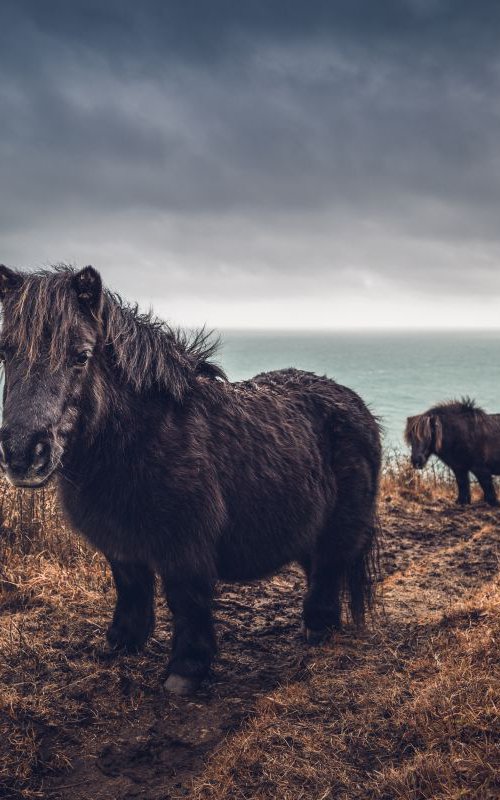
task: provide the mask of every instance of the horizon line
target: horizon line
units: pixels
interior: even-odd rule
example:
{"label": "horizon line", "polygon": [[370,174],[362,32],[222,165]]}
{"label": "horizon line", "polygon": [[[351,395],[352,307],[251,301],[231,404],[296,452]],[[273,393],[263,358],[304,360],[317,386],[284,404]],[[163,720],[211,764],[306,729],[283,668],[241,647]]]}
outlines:
{"label": "horizon line", "polygon": [[[281,327],[249,326],[219,326],[206,324],[203,327],[214,332],[218,330],[239,333],[319,333],[500,333],[500,326],[479,326],[475,327],[469,326],[462,327],[456,326],[425,327],[395,326],[384,327],[380,326],[338,327],[293,327],[285,326]],[[190,327],[200,327],[198,326],[186,326]]]}

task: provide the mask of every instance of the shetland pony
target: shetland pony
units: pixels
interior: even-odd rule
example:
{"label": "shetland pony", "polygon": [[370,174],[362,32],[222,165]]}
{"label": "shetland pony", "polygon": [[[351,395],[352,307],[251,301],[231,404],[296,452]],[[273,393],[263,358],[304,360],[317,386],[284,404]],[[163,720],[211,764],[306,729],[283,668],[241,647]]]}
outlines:
{"label": "shetland pony", "polygon": [[273,573],[291,562],[299,562],[308,577],[303,612],[307,639],[316,643],[340,625],[344,605],[358,624],[373,600],[376,529],[375,507],[381,455],[377,422],[357,394],[329,379],[292,369],[258,375],[254,380],[231,384],[212,359],[216,347],[204,333],[188,336],[137,310],[103,287],[99,273],[91,267],[23,273],[0,266],[0,295],[3,305],[1,348],[5,374],[3,426],[0,432],[0,458],[7,477],[14,486],[41,487],[54,474],[61,505],[72,526],[108,557],[116,587],[116,608],[106,637],[113,648],[140,649],[153,631],[155,575],[162,581],[174,628],[166,689],[183,695],[193,691],[207,674],[216,649],[211,603],[217,581],[251,581]]}

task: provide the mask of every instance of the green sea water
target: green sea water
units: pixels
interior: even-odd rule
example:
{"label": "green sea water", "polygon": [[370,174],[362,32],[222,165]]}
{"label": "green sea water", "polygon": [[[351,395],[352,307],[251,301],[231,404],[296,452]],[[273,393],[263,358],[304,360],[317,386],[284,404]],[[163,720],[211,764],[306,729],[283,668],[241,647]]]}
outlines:
{"label": "green sea water", "polygon": [[423,411],[437,402],[466,395],[473,398],[489,412],[500,411],[500,331],[392,332],[271,332],[223,331],[219,360],[231,380],[246,379],[262,371],[291,366],[327,375],[358,392],[380,419],[384,430],[384,444],[387,449],[405,449],[403,434],[406,417]]}

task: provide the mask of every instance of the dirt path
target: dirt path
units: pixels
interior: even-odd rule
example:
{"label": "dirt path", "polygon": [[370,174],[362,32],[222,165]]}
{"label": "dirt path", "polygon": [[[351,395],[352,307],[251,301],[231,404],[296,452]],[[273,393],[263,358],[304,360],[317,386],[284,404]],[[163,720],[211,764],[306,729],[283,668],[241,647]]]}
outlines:
{"label": "dirt path", "polygon": [[[276,577],[250,586],[222,586],[216,609],[220,651],[211,681],[193,700],[171,700],[160,688],[166,661],[170,623],[165,613],[161,614],[155,639],[142,656],[111,659],[102,648],[102,636],[113,598],[97,596],[91,608],[75,589],[73,605],[68,601],[65,616],[51,596],[36,600],[33,592],[21,613],[17,608],[10,615],[11,631],[21,624],[26,648],[22,670],[34,663],[35,676],[30,691],[41,693],[47,702],[31,709],[37,763],[33,779],[17,792],[13,781],[5,796],[52,798],[62,800],[132,800],[164,800],[191,796],[192,782],[202,782],[208,759],[222,747],[230,746],[231,739],[256,714],[256,705],[282,685],[307,684],[313,667],[336,647],[338,665],[351,651],[347,637],[322,649],[307,648],[302,640],[300,612],[304,588],[302,574],[295,568]],[[382,548],[384,609],[372,623],[379,635],[366,638],[361,653],[379,645],[385,630],[404,629],[447,612],[454,602],[491,580],[498,573],[500,510],[479,506],[465,512],[444,499],[417,503],[387,498],[382,500],[385,535]],[[350,679],[355,680],[355,670],[363,670],[363,655],[352,663]]]}

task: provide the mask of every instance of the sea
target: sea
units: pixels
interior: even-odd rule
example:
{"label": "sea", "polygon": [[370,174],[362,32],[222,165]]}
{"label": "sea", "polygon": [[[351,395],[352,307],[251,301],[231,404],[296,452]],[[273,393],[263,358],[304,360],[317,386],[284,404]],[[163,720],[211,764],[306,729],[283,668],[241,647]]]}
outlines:
{"label": "sea", "polygon": [[292,366],[330,377],[356,391],[379,419],[383,429],[384,446],[388,454],[406,451],[403,434],[407,416],[422,412],[436,403],[466,396],[473,398],[488,412],[500,412],[500,331],[426,331],[422,332],[376,331],[342,332],[252,331],[225,330],[221,335],[221,346],[218,359],[232,381],[246,379],[260,372]]}

